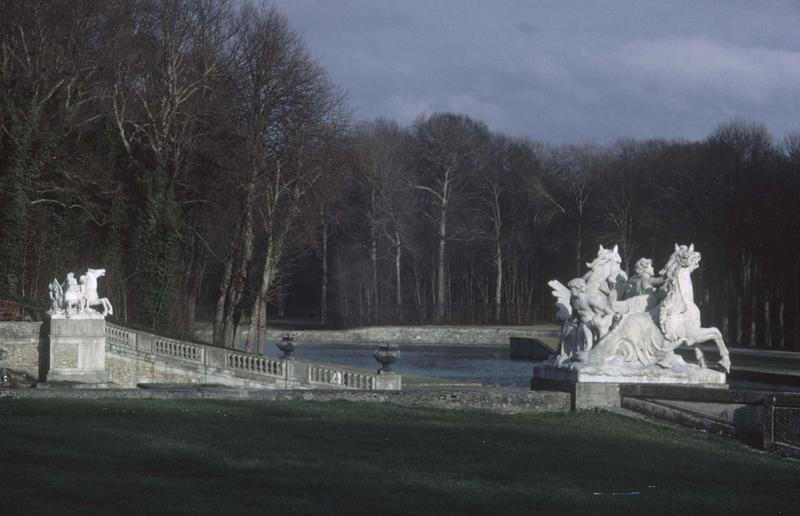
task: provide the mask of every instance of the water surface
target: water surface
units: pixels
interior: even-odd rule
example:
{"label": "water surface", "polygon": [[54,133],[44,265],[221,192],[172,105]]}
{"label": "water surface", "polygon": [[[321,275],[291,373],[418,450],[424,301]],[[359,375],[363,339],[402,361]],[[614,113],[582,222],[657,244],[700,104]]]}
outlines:
{"label": "water surface", "polygon": [[[492,346],[446,346],[400,345],[401,358],[393,365],[393,369],[400,374],[435,377],[453,380],[463,383],[478,383],[488,385],[529,389],[533,362],[509,358],[509,349]],[[334,364],[363,369],[377,370],[381,365],[373,358],[372,353],[376,347],[350,344],[298,344],[294,356],[299,360],[309,362]],[[266,355],[278,356],[280,351],[267,348]]]}

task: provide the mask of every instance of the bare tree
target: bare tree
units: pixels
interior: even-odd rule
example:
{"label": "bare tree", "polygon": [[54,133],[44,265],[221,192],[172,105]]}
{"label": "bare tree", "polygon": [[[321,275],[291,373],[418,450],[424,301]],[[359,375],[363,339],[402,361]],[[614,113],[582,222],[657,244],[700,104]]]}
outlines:
{"label": "bare tree", "polygon": [[136,24],[127,25],[128,32],[118,35],[115,45],[127,47],[126,58],[119,60],[110,100],[116,130],[123,147],[143,172],[139,178],[144,200],[140,215],[140,261],[138,282],[144,315],[154,329],[165,315],[169,313],[181,226],[181,183],[187,172],[187,164],[205,130],[208,110],[202,100],[220,73],[220,63],[217,57],[227,34],[224,29],[228,7],[223,0],[192,2],[181,0],[167,0],[160,2],[134,4]]}
{"label": "bare tree", "polygon": [[[547,183],[545,190],[549,192],[552,199],[559,199],[554,203],[564,215],[560,222],[565,226],[562,235],[572,241],[574,248],[575,274],[580,275],[583,262],[583,250],[586,244],[586,237],[591,219],[590,214],[593,183],[602,161],[603,150],[597,146],[589,145],[577,146],[570,145],[548,150],[543,155],[543,181]],[[566,236],[571,234],[571,238]]]}
{"label": "bare tree", "polygon": [[343,98],[328,81],[322,69],[314,62],[302,41],[289,27],[285,18],[273,8],[265,11],[245,8],[240,15],[241,38],[235,58],[239,80],[241,139],[244,143],[244,165],[249,171],[244,193],[242,233],[233,238],[244,238],[244,247],[238,269],[234,269],[234,278],[225,300],[224,336],[227,346],[234,343],[235,326],[233,316],[242,298],[244,280],[253,254],[254,230],[253,221],[257,215],[261,223],[258,229],[264,236],[264,260],[252,298],[247,348],[255,349],[267,304],[275,288],[290,241],[289,235],[308,203],[308,195],[325,169],[324,159],[319,155],[323,142],[340,121]]}
{"label": "bare tree", "polygon": [[368,200],[364,204],[363,213],[368,225],[370,258],[371,264],[371,301],[373,305],[380,303],[378,276],[378,247],[380,239],[385,238],[390,242],[393,256],[395,301],[398,305],[402,303],[402,282],[401,277],[403,249],[405,244],[406,218],[412,206],[409,184],[410,161],[408,136],[395,123],[380,119],[360,127],[357,148],[363,168],[359,183],[363,196]]}
{"label": "bare tree", "polygon": [[448,232],[448,215],[466,187],[470,176],[480,169],[482,160],[486,158],[486,143],[488,139],[488,131],[485,126],[465,116],[450,114],[434,114],[427,118],[421,118],[414,124],[414,134],[418,156],[418,183],[413,187],[430,195],[433,209],[427,212],[435,222],[438,246],[436,291],[437,319],[442,321],[446,300],[446,243],[451,236]]}

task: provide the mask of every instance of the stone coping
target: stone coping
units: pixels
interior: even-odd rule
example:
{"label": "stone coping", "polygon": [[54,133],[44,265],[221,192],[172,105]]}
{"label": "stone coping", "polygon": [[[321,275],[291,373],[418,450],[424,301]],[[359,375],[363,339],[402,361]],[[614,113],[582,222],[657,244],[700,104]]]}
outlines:
{"label": "stone coping", "polygon": [[605,369],[603,367],[587,366],[578,367],[558,366],[548,362],[539,362],[533,366],[533,379],[583,383],[636,384],[649,384],[722,385],[726,385],[726,377],[725,373],[706,368],[701,368],[693,364],[686,364],[674,369],[664,369],[654,366],[633,367],[629,369],[621,367]]}
{"label": "stone coping", "polygon": [[[266,328],[266,339],[272,342],[279,340],[282,335],[289,333],[295,337],[296,344],[345,344],[371,346],[387,341],[405,346],[423,345],[428,346],[475,346],[498,347],[509,346],[509,337],[539,337],[557,339],[559,334],[559,328],[555,325],[524,326],[371,326],[337,330],[306,329],[294,330],[279,328]],[[196,323],[194,337],[205,342],[210,341],[212,324],[208,323]],[[241,338],[246,338],[247,329],[243,328],[236,334]]]}

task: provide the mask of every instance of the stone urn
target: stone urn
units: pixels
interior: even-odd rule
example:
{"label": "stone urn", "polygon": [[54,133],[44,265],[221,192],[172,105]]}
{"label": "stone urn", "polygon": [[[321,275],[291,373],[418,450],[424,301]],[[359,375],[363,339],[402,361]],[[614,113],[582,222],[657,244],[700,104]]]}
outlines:
{"label": "stone urn", "polygon": [[294,337],[290,334],[286,334],[281,337],[281,342],[280,340],[277,344],[278,349],[283,352],[282,358],[289,360],[292,359],[291,355],[295,349],[294,341]]}
{"label": "stone urn", "polygon": [[386,343],[382,343],[373,353],[373,357],[383,366],[378,371],[379,374],[392,373],[392,364],[398,360],[400,353],[398,346],[396,344]]}
{"label": "stone urn", "polygon": [[[7,387],[11,386],[11,381],[10,376],[6,368],[0,366],[0,387]],[[0,347],[0,361],[7,359],[8,354],[6,350]]]}

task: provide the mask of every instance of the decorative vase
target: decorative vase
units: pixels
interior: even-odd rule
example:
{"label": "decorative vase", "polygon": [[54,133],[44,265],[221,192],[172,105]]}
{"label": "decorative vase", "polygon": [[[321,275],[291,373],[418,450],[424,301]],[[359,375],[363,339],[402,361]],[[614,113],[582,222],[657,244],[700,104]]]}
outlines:
{"label": "decorative vase", "polygon": [[289,334],[281,336],[281,340],[277,344],[278,349],[283,352],[283,358],[288,360],[292,359],[291,355],[295,349],[294,338]]}
{"label": "decorative vase", "polygon": [[400,356],[400,352],[396,344],[385,343],[378,346],[378,348],[373,353],[373,357],[383,366],[378,371],[379,374],[388,373],[392,373],[392,364],[396,362]]}

